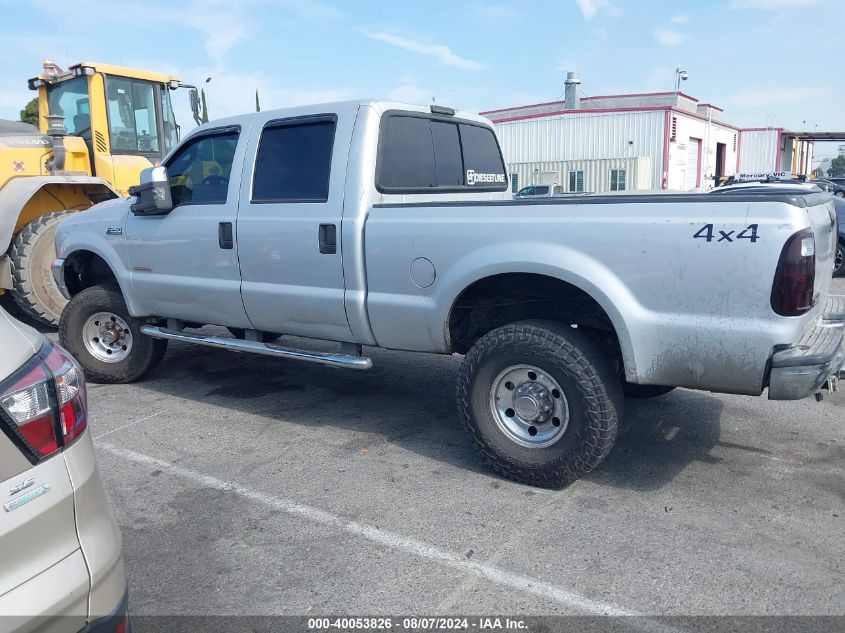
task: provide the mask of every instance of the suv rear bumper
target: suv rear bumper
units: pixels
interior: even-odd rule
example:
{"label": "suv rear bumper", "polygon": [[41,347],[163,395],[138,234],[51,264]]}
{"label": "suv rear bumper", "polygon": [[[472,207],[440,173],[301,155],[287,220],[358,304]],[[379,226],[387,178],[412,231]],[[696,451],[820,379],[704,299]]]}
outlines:
{"label": "suv rear bumper", "polygon": [[123,597],[113,612],[106,616],[95,619],[78,632],[80,633],[131,633],[131,626],[128,611],[128,591],[123,593]]}
{"label": "suv rear bumper", "polygon": [[801,399],[811,395],[819,390],[831,376],[836,376],[845,364],[845,296],[832,296],[828,299],[822,319],[818,321],[815,327],[807,331],[801,339],[793,345],[772,355],[768,396],[769,400],[792,400]]}

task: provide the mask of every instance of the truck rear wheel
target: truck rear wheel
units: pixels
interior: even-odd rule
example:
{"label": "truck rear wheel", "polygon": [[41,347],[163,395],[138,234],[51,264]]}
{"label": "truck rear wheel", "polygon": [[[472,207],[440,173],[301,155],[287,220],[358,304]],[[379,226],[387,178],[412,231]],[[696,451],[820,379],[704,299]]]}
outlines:
{"label": "truck rear wheel", "polygon": [[563,487],[585,475],[598,465],[610,451],[616,438],[623,402],[620,384],[606,358],[596,345],[575,329],[550,321],[525,321],[504,326],[490,332],[476,342],[464,358],[459,374],[457,394],[459,412],[482,455],[497,473],[518,482],[544,487]]}
{"label": "truck rear wheel", "polygon": [[131,383],[143,377],[160,362],[166,350],[167,341],[149,337],[141,333],[140,329],[147,321],[130,315],[119,290],[112,287],[96,286],[85,289],[73,297],[62,314],[59,325],[59,339],[61,344],[72,353],[82,367],[87,378],[94,383]]}
{"label": "truck rear wheel", "polygon": [[13,281],[12,296],[16,303],[26,315],[40,322],[52,325],[58,324],[61,313],[67,302],[58,289],[52,276],[51,266],[56,256],[55,245],[55,236],[56,226],[70,211],[58,211],[39,217],[28,224],[17,234],[10,251],[10,258]]}

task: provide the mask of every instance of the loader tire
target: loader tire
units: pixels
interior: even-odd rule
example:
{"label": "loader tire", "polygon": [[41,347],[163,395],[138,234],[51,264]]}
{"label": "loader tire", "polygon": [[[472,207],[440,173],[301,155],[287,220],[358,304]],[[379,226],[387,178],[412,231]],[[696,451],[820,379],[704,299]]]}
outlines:
{"label": "loader tire", "polygon": [[498,474],[518,482],[542,487],[559,488],[568,485],[598,466],[611,449],[616,438],[623,405],[620,383],[607,359],[597,345],[575,329],[552,321],[522,321],[495,329],[477,341],[464,358],[459,373],[457,395],[460,416],[473,437],[481,454]]}
{"label": "loader tire", "polygon": [[57,287],[52,275],[51,266],[56,257],[55,244],[55,233],[58,223],[71,211],[59,211],[44,215],[27,224],[17,235],[10,250],[11,271],[13,280],[12,297],[20,309],[29,317],[41,323],[54,326],[58,324],[60,316],[67,302]]}
{"label": "loader tire", "polygon": [[96,383],[125,384],[137,381],[159,364],[167,348],[167,341],[150,337],[141,333],[140,329],[148,320],[130,316],[119,288],[99,285],[85,289],[73,297],[62,314],[59,326],[59,341],[78,361],[89,381]]}

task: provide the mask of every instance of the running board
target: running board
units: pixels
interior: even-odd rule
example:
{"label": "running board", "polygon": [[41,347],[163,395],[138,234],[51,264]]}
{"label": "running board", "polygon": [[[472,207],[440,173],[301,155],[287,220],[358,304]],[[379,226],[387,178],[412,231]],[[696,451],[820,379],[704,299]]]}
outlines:
{"label": "running board", "polygon": [[143,334],[155,338],[185,342],[234,351],[245,352],[277,357],[318,363],[331,366],[355,369],[369,369],[373,366],[371,359],[363,356],[299,350],[265,343],[181,331],[177,331],[151,325],[145,325],[140,328]]}

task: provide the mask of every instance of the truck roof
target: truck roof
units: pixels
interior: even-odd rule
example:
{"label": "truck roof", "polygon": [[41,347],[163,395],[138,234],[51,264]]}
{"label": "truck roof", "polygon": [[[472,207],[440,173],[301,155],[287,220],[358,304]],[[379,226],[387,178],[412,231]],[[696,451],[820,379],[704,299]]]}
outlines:
{"label": "truck roof", "polygon": [[[257,116],[265,117],[269,115],[273,118],[286,118],[322,114],[354,115],[360,107],[371,107],[381,114],[388,111],[395,110],[432,114],[432,106],[408,104],[395,101],[374,99],[359,99],[299,106],[241,114],[213,120],[198,127],[191,131],[190,136],[207,129],[236,125],[245,125]],[[453,118],[473,121],[492,127],[490,120],[474,112],[462,110],[456,110]]]}

